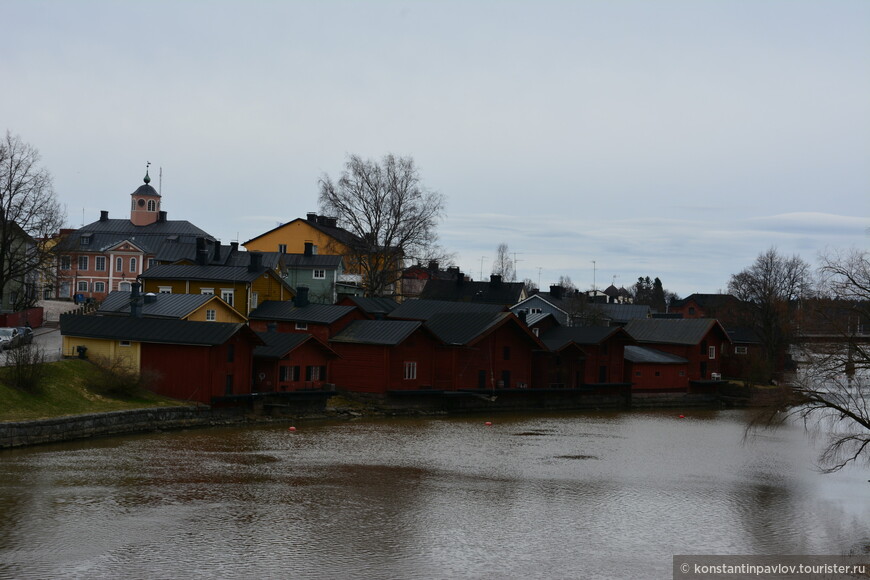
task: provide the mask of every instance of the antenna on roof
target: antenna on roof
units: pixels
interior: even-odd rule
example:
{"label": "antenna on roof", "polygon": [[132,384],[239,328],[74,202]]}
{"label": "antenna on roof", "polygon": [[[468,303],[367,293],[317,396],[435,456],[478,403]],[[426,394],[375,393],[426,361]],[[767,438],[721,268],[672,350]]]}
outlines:
{"label": "antenna on roof", "polygon": [[162,165],[159,169],[159,175],[158,192],[161,196],[162,194]]}
{"label": "antenna on roof", "polygon": [[85,226],[84,225],[85,213],[85,209],[83,206],[82,213],[82,218],[81,227]]}

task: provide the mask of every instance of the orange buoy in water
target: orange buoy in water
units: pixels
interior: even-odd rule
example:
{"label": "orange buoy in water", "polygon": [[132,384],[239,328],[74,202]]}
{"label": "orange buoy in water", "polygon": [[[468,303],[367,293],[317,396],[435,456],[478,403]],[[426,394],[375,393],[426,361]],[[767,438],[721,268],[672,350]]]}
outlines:
{"label": "orange buoy in water", "polygon": [[292,426],[288,428],[288,431],[296,431],[296,430],[295,426]]}
{"label": "orange buoy in water", "polygon": [[685,419],[685,415],[681,415],[683,414],[679,415],[679,418],[683,419],[684,417]]}
{"label": "orange buoy in water", "polygon": [[492,424],[492,422],[488,421],[486,422],[485,423],[486,426],[491,426]]}

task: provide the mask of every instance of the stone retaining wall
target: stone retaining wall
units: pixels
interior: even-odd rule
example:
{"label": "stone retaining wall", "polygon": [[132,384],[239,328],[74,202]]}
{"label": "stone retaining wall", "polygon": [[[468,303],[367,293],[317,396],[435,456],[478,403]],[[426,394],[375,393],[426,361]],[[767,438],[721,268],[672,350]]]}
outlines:
{"label": "stone retaining wall", "polygon": [[194,406],[156,408],[89,414],[32,421],[0,423],[0,449],[76,439],[191,427],[232,424],[244,421],[244,417],[239,411],[230,409],[216,411],[208,407]]}

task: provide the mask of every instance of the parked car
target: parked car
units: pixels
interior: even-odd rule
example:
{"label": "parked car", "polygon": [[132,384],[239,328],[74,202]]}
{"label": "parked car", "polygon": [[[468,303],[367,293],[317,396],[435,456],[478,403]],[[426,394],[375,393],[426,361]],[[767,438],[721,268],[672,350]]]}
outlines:
{"label": "parked car", "polygon": [[21,343],[21,338],[17,328],[7,327],[3,328],[0,328],[0,347],[4,350],[17,347]]}
{"label": "parked car", "polygon": [[25,345],[32,344],[34,338],[34,334],[32,328],[28,327],[17,327],[20,337],[20,344]]}

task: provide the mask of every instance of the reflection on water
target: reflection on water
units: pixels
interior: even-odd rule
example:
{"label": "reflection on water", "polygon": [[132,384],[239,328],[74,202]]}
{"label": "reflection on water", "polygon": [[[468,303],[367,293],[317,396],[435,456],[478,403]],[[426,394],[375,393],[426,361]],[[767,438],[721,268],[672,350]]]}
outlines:
{"label": "reflection on water", "polygon": [[812,446],[798,429],[763,434],[744,445],[742,411],[700,411],[684,420],[669,412],[600,413],[538,416],[496,416],[489,427],[480,418],[410,419],[303,425],[293,433],[279,427],[204,430],[92,441],[0,453],[0,578],[131,577],[456,578],[460,577],[601,578],[669,577],[673,553],[763,554],[840,554],[870,545],[869,473],[859,468],[828,476],[814,472]]}

